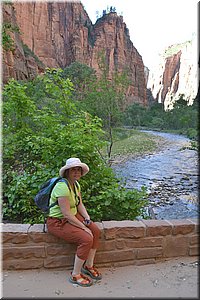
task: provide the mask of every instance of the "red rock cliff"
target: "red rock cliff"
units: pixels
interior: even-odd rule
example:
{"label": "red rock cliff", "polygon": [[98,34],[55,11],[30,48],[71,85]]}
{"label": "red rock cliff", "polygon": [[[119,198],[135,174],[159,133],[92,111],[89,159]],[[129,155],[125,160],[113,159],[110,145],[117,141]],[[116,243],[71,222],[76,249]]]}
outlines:
{"label": "red rock cliff", "polygon": [[[16,31],[8,32],[14,42],[14,51],[8,51],[3,50],[3,65],[2,63],[3,71],[3,83],[5,83],[11,78],[19,80],[24,80],[34,78],[38,74],[44,71],[44,67],[42,63],[37,60],[32,54],[25,51],[22,42],[21,35]],[[10,24],[13,26],[17,26],[17,22],[14,9],[11,5],[3,5],[3,24]]]}
{"label": "red rock cliff", "polygon": [[[88,65],[96,70],[98,75],[100,72],[97,58],[99,51],[104,50],[106,54],[106,58],[109,69],[110,79],[115,70],[121,71],[125,68],[129,68],[131,83],[127,91],[127,104],[138,102],[144,105],[147,105],[146,92],[146,84],[144,66],[141,56],[131,42],[126,25],[123,21],[123,18],[115,13],[111,13],[102,17],[93,25],[81,3],[69,2],[35,2],[14,2],[14,6],[16,22],[19,26],[23,43],[27,45],[47,67],[59,67],[64,68],[74,61],[79,61]],[[15,78],[13,73],[9,74],[9,69],[7,69],[6,76],[12,76]],[[7,60],[5,64],[7,67]]]}
{"label": "red rock cliff", "polygon": [[148,85],[151,90],[154,97],[159,103],[164,103],[165,109],[172,108],[173,102],[177,100],[183,94],[185,98],[191,106],[197,94],[198,85],[197,80],[197,67],[196,69],[197,50],[196,37],[194,36],[192,40],[181,44],[173,45],[167,48],[160,58],[160,62],[156,70],[151,73]]}

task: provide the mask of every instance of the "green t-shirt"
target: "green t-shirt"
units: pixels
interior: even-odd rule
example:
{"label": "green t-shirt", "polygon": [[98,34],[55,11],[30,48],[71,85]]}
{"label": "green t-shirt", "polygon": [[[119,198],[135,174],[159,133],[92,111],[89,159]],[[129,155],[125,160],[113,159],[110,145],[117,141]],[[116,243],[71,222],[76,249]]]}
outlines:
{"label": "green t-shirt", "polygon": [[[77,211],[78,197],[76,196],[80,191],[80,186],[78,182],[77,183],[78,187],[77,188],[75,184],[76,193],[75,194],[71,188],[70,190],[65,182],[58,182],[53,189],[51,195],[50,201],[50,205],[55,202],[56,202],[58,197],[68,197],[70,202],[70,209],[72,214],[75,215],[76,215]],[[49,216],[52,217],[62,218],[64,217],[62,213],[59,205],[56,205],[51,208],[50,209]]]}

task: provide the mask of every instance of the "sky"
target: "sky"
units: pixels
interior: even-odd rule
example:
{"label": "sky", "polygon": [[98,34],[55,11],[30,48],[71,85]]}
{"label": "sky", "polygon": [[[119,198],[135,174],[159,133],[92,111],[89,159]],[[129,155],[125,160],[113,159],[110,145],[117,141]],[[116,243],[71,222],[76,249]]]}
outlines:
{"label": "sky", "polygon": [[101,0],[97,1],[93,0],[81,0],[81,1],[93,24],[95,24],[97,17],[97,12],[102,16],[102,11],[108,7],[113,6],[115,7],[118,14],[123,16],[123,20],[129,30],[131,40],[134,46],[142,57],[145,66],[147,66],[150,70],[158,63],[159,54],[167,47],[177,43],[181,43],[191,39],[194,33],[197,37],[198,23],[198,0],[133,0]]}

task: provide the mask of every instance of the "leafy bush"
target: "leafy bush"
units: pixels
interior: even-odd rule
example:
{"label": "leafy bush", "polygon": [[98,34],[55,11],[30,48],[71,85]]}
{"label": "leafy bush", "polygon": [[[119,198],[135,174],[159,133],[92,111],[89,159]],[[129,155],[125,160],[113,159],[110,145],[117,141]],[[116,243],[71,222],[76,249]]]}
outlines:
{"label": "leafy bush", "polygon": [[128,191],[124,188],[120,188],[116,184],[116,188],[110,187],[106,187],[106,189],[100,191],[96,197],[91,197],[88,201],[87,206],[92,215],[94,215],[97,221],[106,220],[133,220],[139,217],[147,218],[145,208],[148,204],[147,197],[146,188],[142,187],[141,191],[135,189]]}
{"label": "leafy bush", "polygon": [[47,69],[45,74],[29,82],[18,82],[12,79],[3,89],[3,133],[4,137],[3,142],[3,219],[15,222],[28,223],[42,223],[43,215],[35,205],[33,200],[41,184],[51,177],[58,176],[58,171],[65,163],[66,159],[73,156],[78,157],[90,166],[90,172],[80,180],[84,200],[92,219],[100,220],[112,218],[119,220],[126,218],[134,218],[142,213],[144,204],[143,199],[145,195],[144,191],[127,191],[123,188],[111,169],[101,159],[99,151],[104,145],[103,138],[102,121],[98,118],[77,109],[75,103],[71,98],[73,86],[70,80],[62,77],[63,70]]}
{"label": "leafy bush", "polygon": [[195,140],[197,140],[198,134],[197,129],[193,128],[188,128],[187,131],[187,135],[190,139]]}

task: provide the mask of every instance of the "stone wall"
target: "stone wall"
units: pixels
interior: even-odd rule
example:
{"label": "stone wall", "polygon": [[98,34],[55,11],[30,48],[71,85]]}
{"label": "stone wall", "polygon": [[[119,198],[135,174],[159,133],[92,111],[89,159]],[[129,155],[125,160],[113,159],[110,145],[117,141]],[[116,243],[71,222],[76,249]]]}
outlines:
{"label": "stone wall", "polygon": [[[152,220],[130,221],[105,221],[101,223],[95,223],[101,228],[101,233],[100,246],[96,254],[95,264],[99,266],[123,266],[132,264],[141,265],[155,263],[159,261],[166,260],[176,257],[187,256],[198,256],[198,238],[199,228],[197,219],[185,219],[183,220]],[[60,239],[56,238],[48,233],[44,233],[42,224],[31,225],[27,224],[2,224],[2,247],[3,269],[8,270],[17,270],[49,268],[63,268],[68,269],[72,267],[76,249],[75,245],[71,245]]]}

